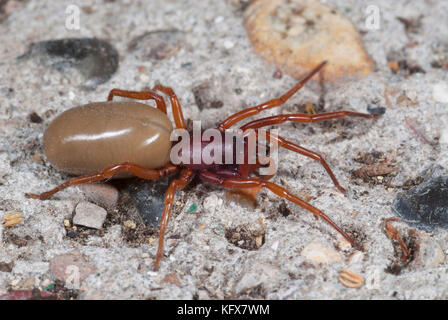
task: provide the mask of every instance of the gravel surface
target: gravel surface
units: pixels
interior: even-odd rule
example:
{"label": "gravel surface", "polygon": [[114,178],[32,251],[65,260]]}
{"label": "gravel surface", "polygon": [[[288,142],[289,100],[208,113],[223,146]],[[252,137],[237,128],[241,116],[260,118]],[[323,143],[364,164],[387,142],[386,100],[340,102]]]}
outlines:
{"label": "gravel surface", "polygon": [[[213,126],[230,114],[280,95],[298,81],[287,75],[279,76],[275,69],[255,54],[243,28],[244,1],[185,0],[119,1],[11,1],[0,17],[0,222],[7,213],[20,212],[24,221],[9,228],[0,224],[0,296],[11,290],[38,288],[42,290],[62,280],[65,298],[92,299],[212,299],[235,298],[302,299],[448,299],[447,229],[439,228],[430,231],[403,221],[391,221],[387,233],[385,219],[396,216],[393,210],[394,199],[417,184],[435,164],[447,176],[448,161],[448,29],[442,21],[448,21],[448,3],[444,1],[372,1],[380,10],[379,30],[366,28],[366,3],[353,0],[322,1],[344,14],[360,32],[365,49],[375,63],[373,73],[360,80],[325,84],[324,88],[312,80],[281,109],[282,113],[305,112],[305,102],[313,102],[318,112],[344,110],[367,112],[368,108],[385,108],[385,114],[376,120],[356,118],[313,124],[286,124],[279,127],[281,136],[322,154],[347,192],[344,197],[335,187],[319,162],[281,149],[279,170],[272,180],[321,209],[362,244],[362,250],[354,249],[324,222],[315,220],[312,214],[265,191],[260,192],[256,207],[227,198],[225,190],[201,182],[178,193],[165,239],[165,254],[158,272],[151,271],[157,247],[158,232],[146,228],[132,203],[133,196],[124,179],[112,184],[121,193],[116,205],[111,190],[106,220],[100,230],[72,225],[75,206],[86,201],[100,203],[79,188],[69,188],[46,201],[25,198],[25,192],[43,192],[70,178],[47,163],[42,146],[43,132],[51,120],[62,111],[94,101],[104,101],[112,88],[141,90],[159,83],[172,87],[180,98],[186,119],[201,120],[203,129]],[[97,38],[109,42],[119,53],[119,67],[105,83],[87,84],[82,68],[70,56],[58,61],[46,53],[17,60],[34,43],[66,38]],[[79,4],[80,30],[72,30],[66,26],[67,6]],[[266,111],[263,116],[273,115],[277,111]],[[404,256],[402,243],[409,253]]]}

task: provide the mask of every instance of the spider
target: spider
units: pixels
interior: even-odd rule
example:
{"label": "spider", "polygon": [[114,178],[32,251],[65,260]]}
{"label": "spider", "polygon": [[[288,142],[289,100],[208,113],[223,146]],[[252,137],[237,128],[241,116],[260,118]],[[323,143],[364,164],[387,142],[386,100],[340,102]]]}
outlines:
{"label": "spider", "polygon": [[[157,84],[152,90],[138,92],[116,89],[110,91],[107,102],[92,103],[67,110],[52,121],[44,135],[45,154],[52,165],[64,172],[83,176],[73,178],[51,190],[40,194],[26,194],[27,197],[43,200],[47,199],[57,192],[68,187],[118,177],[127,177],[133,175],[146,180],[157,180],[169,175],[180,173],[178,177],[171,182],[165,194],[165,205],[160,224],[160,234],[154,267],[157,271],[163,254],[164,237],[175,197],[175,192],[184,189],[197,174],[203,181],[229,189],[267,189],[277,195],[300,206],[314,214],[316,219],[321,218],[336,230],[355,247],[356,242],[324,213],[319,209],[297,197],[283,187],[251,174],[262,166],[258,161],[254,164],[247,161],[247,147],[243,163],[219,164],[208,164],[203,161],[196,163],[184,161],[174,165],[170,159],[170,151],[177,145],[169,140],[173,127],[167,115],[166,103],[158,92],[168,95],[171,104],[175,127],[179,129],[187,129],[179,100],[171,88]],[[253,107],[247,108],[228,117],[216,128],[220,133],[225,147],[235,150],[235,140],[225,141],[224,133],[234,125],[263,111],[281,106],[328,63],[325,60],[312,70],[309,74],[283,95]],[[288,122],[315,122],[346,117],[355,117],[374,118],[379,115],[345,111],[338,111],[312,115],[308,114],[283,114],[266,117],[248,122],[239,128],[244,132],[253,129],[257,135],[261,128]],[[276,142],[278,146],[311,158],[320,162],[337,188],[345,194],[345,189],[340,185],[332,171],[321,155],[291,142],[279,136],[267,133],[267,140]],[[157,108],[133,101],[112,101],[115,96],[144,100],[155,100]],[[205,148],[210,141],[201,140],[200,149],[192,148],[187,158],[191,159]]]}

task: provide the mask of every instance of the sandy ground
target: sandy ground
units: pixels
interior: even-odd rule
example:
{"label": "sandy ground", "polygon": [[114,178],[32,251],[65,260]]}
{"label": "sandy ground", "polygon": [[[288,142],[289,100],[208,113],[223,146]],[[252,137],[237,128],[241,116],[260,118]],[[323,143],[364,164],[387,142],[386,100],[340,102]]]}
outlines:
{"label": "sandy ground", "polygon": [[[281,152],[278,174],[272,180],[302,197],[311,197],[310,201],[363,243],[364,252],[347,246],[334,230],[299,207],[288,203],[286,210],[281,200],[271,193],[261,192],[255,209],[227,199],[225,190],[202,184],[179,193],[167,233],[164,258],[158,272],[152,272],[158,234],[148,236],[146,243],[134,243],[126,237],[130,232],[120,219],[114,220],[113,215],[126,215],[121,206],[108,210],[109,221],[102,231],[83,237],[69,237],[63,220],[71,221],[75,206],[87,198],[78,188],[66,189],[48,202],[24,198],[24,192],[42,192],[69,178],[53,169],[43,155],[42,138],[45,128],[55,115],[71,107],[105,99],[111,88],[139,90],[159,82],[174,88],[182,103],[185,119],[202,119],[202,127],[210,127],[234,112],[277,96],[292,86],[297,81],[286,75],[277,80],[274,76],[275,69],[254,54],[242,24],[242,8],[234,1],[154,1],[141,1],[30,1],[16,9],[0,25],[0,216],[12,212],[21,212],[25,221],[11,228],[0,225],[0,264],[14,262],[12,270],[0,273],[0,295],[12,289],[44,288],[62,276],[49,266],[61,263],[60,255],[69,254],[81,257],[76,264],[86,275],[75,289],[76,298],[175,299],[258,298],[281,299],[444,299],[448,297],[447,230],[439,229],[430,232],[417,229],[420,252],[398,275],[386,270],[399,258],[398,246],[384,234],[384,219],[395,216],[391,204],[402,191],[401,186],[435,164],[447,167],[448,144],[447,71],[430,64],[447,53],[448,28],[440,21],[448,21],[448,4],[444,1],[373,1],[381,10],[380,30],[368,30],[365,26],[365,4],[355,0],[324,1],[329,5],[343,12],[362,33],[363,44],[376,65],[374,72],[363,80],[325,85],[325,103],[321,111],[350,110],[366,112],[369,105],[387,108],[385,114],[377,120],[353,119],[313,125],[282,125],[281,135],[323,155],[341,183],[348,191],[346,196],[339,193],[319,163],[290,152]],[[120,52],[119,68],[109,81],[90,91],[82,89],[83,78],[75,72],[59,72],[34,59],[18,62],[16,58],[24,53],[32,42],[74,37],[97,37],[108,41]],[[185,31],[184,41],[176,53],[162,60],[143,60],[127,49],[131,40],[148,31],[174,29]],[[352,175],[352,171],[364,166],[356,158],[374,151],[383,153],[381,160],[393,164],[394,172],[388,176],[363,180]],[[245,250],[230,242],[223,233],[237,227],[263,231],[263,244],[255,250]],[[304,102],[318,103],[322,91],[317,82],[310,82],[283,107],[282,112],[304,112]],[[192,91],[204,82],[211,82],[224,105],[220,108],[199,109]],[[392,52],[399,52],[402,58],[418,65],[425,71],[406,75],[393,73],[387,62]],[[66,9],[70,3],[81,7],[80,30],[69,30],[65,27]],[[345,269],[351,269],[365,280],[359,289],[346,288],[337,277]],[[421,25],[414,34],[396,17],[414,18],[421,15]],[[404,238],[410,227],[402,221],[395,224]],[[43,123],[30,123],[29,116],[33,111],[43,118]],[[415,130],[423,134],[432,144],[424,143]],[[194,203],[198,209],[189,212]]]}

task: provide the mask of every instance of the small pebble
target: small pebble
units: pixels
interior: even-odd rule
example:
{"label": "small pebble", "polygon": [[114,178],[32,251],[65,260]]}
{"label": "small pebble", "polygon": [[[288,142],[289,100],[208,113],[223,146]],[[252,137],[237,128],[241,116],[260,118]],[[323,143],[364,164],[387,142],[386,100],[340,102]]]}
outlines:
{"label": "small pebble", "polygon": [[73,101],[76,97],[76,95],[73,91],[69,91],[68,93],[68,97],[70,101],[71,100]]}
{"label": "small pebble", "polygon": [[123,225],[128,228],[132,229],[136,229],[136,223],[134,221],[130,220],[125,220],[127,221],[124,221]]}
{"label": "small pebble", "polygon": [[40,285],[41,287],[45,289],[46,288],[52,283],[49,279],[46,279],[42,281]]}
{"label": "small pebble", "polygon": [[29,121],[33,123],[42,123],[43,121],[43,119],[35,112],[33,112],[29,114]]}
{"label": "small pebble", "polygon": [[442,144],[447,144],[448,146],[448,128],[444,128],[442,132],[440,138],[439,143]]}
{"label": "small pebble", "polygon": [[303,73],[315,67],[324,60],[330,61],[323,71],[326,81],[334,81],[344,77],[363,77],[367,75],[373,70],[374,64],[364,49],[360,35],[350,20],[343,14],[317,0],[259,0],[252,2],[246,10],[244,25],[255,52],[269,62],[272,62],[282,71],[296,77],[302,77]]}
{"label": "small pebble", "polygon": [[128,46],[128,51],[129,51],[136,55],[139,60],[163,60],[175,54],[181,47],[185,45],[185,39],[184,32],[173,29],[171,30],[159,30],[147,32],[132,39]]}
{"label": "small pebble", "polygon": [[423,269],[430,268],[436,268],[445,262],[446,257],[440,244],[438,241],[432,238],[428,234],[420,233],[419,238],[419,251],[416,259],[412,262],[412,266]]}
{"label": "small pebble", "polygon": [[13,279],[10,283],[11,286],[15,287],[19,284],[21,280],[20,278],[15,278],[17,279]]}
{"label": "small pebble", "polygon": [[104,222],[106,218],[107,214],[106,210],[92,203],[86,202],[80,202],[76,207],[75,211],[75,215],[73,219],[73,224],[85,226],[91,228],[97,229],[101,229]]}
{"label": "small pebble", "polygon": [[432,95],[434,100],[437,102],[446,103],[448,103],[448,83],[446,82],[440,82],[434,85],[433,86]]}
{"label": "small pebble", "polygon": [[351,243],[345,239],[342,235],[338,234],[338,241],[337,246],[340,250],[345,251],[350,250],[352,247]]}
{"label": "small pebble", "polygon": [[14,265],[14,261],[12,261],[8,263],[4,262],[0,262],[0,272],[11,272],[13,269]]}
{"label": "small pebble", "polygon": [[410,100],[415,102],[416,100],[417,102],[418,95],[416,91],[414,90],[406,90],[405,95],[406,93],[406,95]]}
{"label": "small pebble", "polygon": [[106,208],[109,210],[111,210],[115,208],[117,204],[119,196],[118,190],[113,186],[109,184],[105,183],[93,183],[89,184],[85,184],[78,186],[83,192],[88,201],[89,201]]}
{"label": "small pebble", "polygon": [[144,83],[145,83],[149,82],[150,78],[147,74],[140,74],[139,76],[139,80]]}
{"label": "small pebble", "polygon": [[234,42],[230,40],[225,40],[223,43],[224,48],[228,50],[234,47]]}
{"label": "small pebble", "polygon": [[354,264],[359,263],[363,260],[364,256],[364,253],[361,251],[356,250],[351,256],[350,256],[348,260],[348,264],[350,265]]}
{"label": "small pebble", "polygon": [[316,242],[311,242],[305,246],[301,253],[308,261],[317,264],[323,263],[328,264],[339,262],[343,259],[340,254],[331,248],[325,247],[321,244]]}
{"label": "small pebble", "polygon": [[35,278],[33,277],[31,277],[27,279],[21,284],[21,287],[24,289],[30,289],[34,287],[35,283]]}
{"label": "small pebble", "polygon": [[386,108],[375,105],[369,104],[367,107],[367,111],[371,114],[377,114],[381,115],[385,114],[386,110]]}
{"label": "small pebble", "polygon": [[217,16],[214,21],[215,24],[217,24],[221,23],[224,19],[224,17],[222,16]]}

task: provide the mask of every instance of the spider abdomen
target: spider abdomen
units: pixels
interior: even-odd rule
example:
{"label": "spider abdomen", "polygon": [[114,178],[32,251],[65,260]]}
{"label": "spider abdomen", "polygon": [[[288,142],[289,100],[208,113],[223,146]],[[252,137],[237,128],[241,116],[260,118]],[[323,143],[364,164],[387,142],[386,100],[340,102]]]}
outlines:
{"label": "spider abdomen", "polygon": [[61,114],[51,122],[44,134],[44,148],[47,159],[59,170],[72,174],[90,174],[100,171],[109,166],[119,163],[130,162],[148,169],[155,169],[164,166],[169,160],[171,146],[170,135],[173,129],[170,120],[164,113],[157,109],[141,103],[130,101],[123,102],[109,101],[89,104],[69,109]]}

